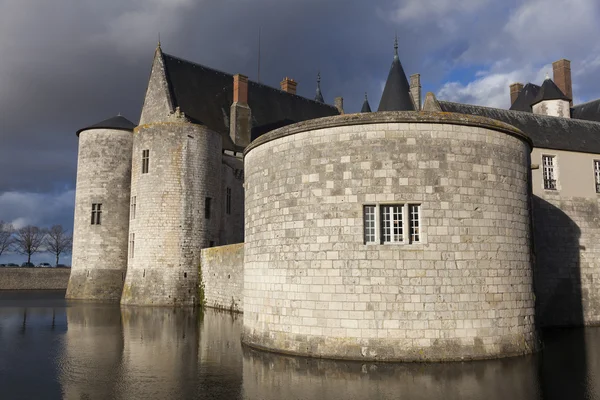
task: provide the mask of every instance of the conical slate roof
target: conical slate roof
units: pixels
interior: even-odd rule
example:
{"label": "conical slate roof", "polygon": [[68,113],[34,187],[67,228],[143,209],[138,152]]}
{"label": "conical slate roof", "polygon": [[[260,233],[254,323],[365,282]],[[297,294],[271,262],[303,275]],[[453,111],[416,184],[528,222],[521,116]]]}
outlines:
{"label": "conical slate roof", "polygon": [[541,88],[540,86],[531,83],[527,83],[524,87],[519,94],[515,102],[511,105],[510,110],[517,111],[532,112],[531,105],[537,96]]}
{"label": "conical slate roof", "polygon": [[410,87],[404,71],[399,59],[398,52],[398,45],[396,39],[395,48],[395,54],[379,106],[378,111],[416,111],[410,94]]}
{"label": "conical slate roof", "polygon": [[93,129],[106,129],[121,130],[132,131],[137,126],[135,124],[124,117],[119,115],[81,129],[76,132],[77,137],[83,131]]}
{"label": "conical slate roof", "polygon": [[322,103],[324,103],[324,99],[322,94],[320,85],[321,79],[320,73],[319,71],[317,78],[317,87],[316,92],[315,101]]}
{"label": "conical slate roof", "polygon": [[367,95],[365,92],[365,98],[361,109],[361,113],[368,113],[372,112],[370,105],[368,101]]}
{"label": "conical slate roof", "polygon": [[542,85],[536,97],[531,104],[532,106],[542,101],[549,100],[562,100],[571,101],[550,78],[547,78]]}

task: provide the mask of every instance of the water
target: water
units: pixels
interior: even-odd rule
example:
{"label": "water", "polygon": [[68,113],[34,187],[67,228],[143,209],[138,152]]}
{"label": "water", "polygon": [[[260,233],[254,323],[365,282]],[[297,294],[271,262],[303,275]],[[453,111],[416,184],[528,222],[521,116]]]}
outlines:
{"label": "water", "polygon": [[600,399],[600,328],[552,330],[544,333],[545,350],[535,355],[501,360],[442,364],[368,364],[352,362],[338,362],[281,356],[249,349],[240,345],[241,316],[209,310],[205,312],[156,308],[120,308],[116,305],[76,303],[63,301],[64,292],[0,292],[0,399],[290,399],[483,399],[487,400],[550,399]]}

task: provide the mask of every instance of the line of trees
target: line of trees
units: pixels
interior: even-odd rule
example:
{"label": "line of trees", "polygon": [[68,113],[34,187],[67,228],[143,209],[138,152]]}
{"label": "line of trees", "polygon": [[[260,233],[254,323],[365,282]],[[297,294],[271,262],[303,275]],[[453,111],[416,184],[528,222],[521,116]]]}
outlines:
{"label": "line of trees", "polygon": [[31,256],[36,253],[46,251],[56,256],[56,266],[59,262],[59,258],[61,254],[70,254],[72,249],[72,235],[60,225],[55,225],[48,229],[41,228],[29,225],[15,230],[12,224],[0,220],[0,257],[3,253],[14,252],[27,256],[27,262],[31,263]]}

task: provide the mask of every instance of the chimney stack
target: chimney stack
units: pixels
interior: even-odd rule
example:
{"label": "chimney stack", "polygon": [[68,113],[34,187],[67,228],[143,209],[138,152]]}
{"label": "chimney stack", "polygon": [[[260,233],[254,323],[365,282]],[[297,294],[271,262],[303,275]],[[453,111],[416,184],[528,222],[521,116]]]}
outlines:
{"label": "chimney stack", "polygon": [[416,112],[422,110],[421,99],[421,88],[420,74],[414,74],[410,76],[410,91],[414,104]]}
{"label": "chimney stack", "polygon": [[570,106],[573,106],[573,94],[572,90],[571,69],[571,62],[566,59],[562,59],[552,63],[553,69],[554,82],[569,99],[571,99]]}
{"label": "chimney stack", "polygon": [[522,83],[514,83],[510,85],[510,90],[511,106],[512,106],[518,97],[524,86]]}
{"label": "chimney stack", "polygon": [[344,114],[343,101],[344,103],[343,97],[336,97],[334,100],[334,104],[340,114],[340,115]]}
{"label": "chimney stack", "polygon": [[244,149],[250,142],[251,136],[251,110],[248,104],[248,79],[245,75],[237,74],[233,76],[233,102],[230,109],[230,136],[234,144]]}
{"label": "chimney stack", "polygon": [[297,82],[290,78],[287,77],[282,80],[280,84],[281,86],[281,90],[287,92],[287,93],[296,94]]}

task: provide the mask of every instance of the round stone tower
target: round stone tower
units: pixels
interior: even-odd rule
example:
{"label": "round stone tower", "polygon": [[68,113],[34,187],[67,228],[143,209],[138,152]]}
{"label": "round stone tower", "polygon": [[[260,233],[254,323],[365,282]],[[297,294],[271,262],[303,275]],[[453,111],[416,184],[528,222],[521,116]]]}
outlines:
{"label": "round stone tower", "polygon": [[243,341],[254,347],[308,356],[362,360],[437,361],[502,357],[535,351],[538,345],[534,321],[534,301],[530,254],[529,175],[531,142],[519,129],[487,118],[445,113],[411,112],[380,112],[329,117],[303,122],[270,132],[251,143],[245,153],[245,240]]}
{"label": "round stone tower", "polygon": [[221,135],[201,125],[192,123],[181,113],[176,112],[163,120],[142,124],[134,131],[132,173],[132,203],[135,202],[135,213],[130,219],[128,268],[121,303],[128,305],[195,305],[198,301],[198,271],[201,249],[215,244],[218,239],[218,234],[221,199],[220,195],[222,139]]}
{"label": "round stone tower", "polygon": [[127,268],[127,257],[132,148],[132,132],[135,125],[124,117],[117,116],[78,131],[79,144],[73,237],[72,266],[66,297],[70,299],[85,299],[119,301]]}

